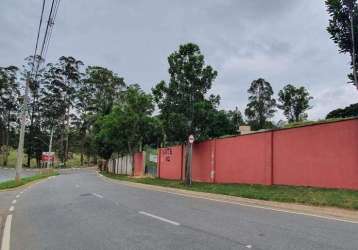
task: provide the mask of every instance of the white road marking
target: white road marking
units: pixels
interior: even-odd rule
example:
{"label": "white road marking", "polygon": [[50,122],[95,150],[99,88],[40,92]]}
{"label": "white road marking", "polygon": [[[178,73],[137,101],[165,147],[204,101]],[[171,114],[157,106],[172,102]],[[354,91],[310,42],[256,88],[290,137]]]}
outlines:
{"label": "white road marking", "polygon": [[180,223],[174,221],[158,216],[142,211],[140,211],[137,213],[144,215],[160,220],[176,226],[180,226]]}
{"label": "white road marking", "polygon": [[103,196],[99,194],[95,193],[92,193],[93,195],[99,198],[103,198]]}
{"label": "white road marking", "polygon": [[13,199],[12,204],[16,204],[16,200],[14,200]]}
{"label": "white road marking", "polygon": [[79,188],[81,186],[78,184],[76,184],[76,188]]}
{"label": "white road marking", "polygon": [[215,199],[215,198],[202,197],[194,195],[178,193],[169,191],[155,190],[154,191],[164,192],[167,193],[181,196],[186,197],[202,199],[216,202],[232,204],[240,206],[256,208],[260,209],[269,210],[282,213],[286,213],[300,215],[319,218],[322,219],[330,220],[349,223],[358,224],[358,221],[351,220],[345,219],[341,219],[333,217],[327,216],[319,215],[303,212],[298,212],[287,210],[268,207],[257,205],[247,204],[239,202]]}
{"label": "white road marking", "polygon": [[17,196],[16,194],[16,198],[20,198],[20,197],[19,193]]}
{"label": "white road marking", "polygon": [[11,230],[12,216],[11,214],[7,216],[3,233],[1,248],[1,250],[10,250],[10,242]]}
{"label": "white road marking", "polygon": [[[281,213],[286,213],[300,215],[311,217],[314,217],[322,219],[343,222],[347,223],[358,224],[358,221],[351,220],[347,219],[342,219],[334,217],[321,215],[314,214],[306,212],[298,212],[282,209],[270,207],[262,205],[257,205],[247,204],[240,202],[230,201],[217,199],[188,194],[179,193],[163,190],[153,189],[149,189],[154,191],[172,194],[181,196],[186,197],[201,199],[217,202],[222,203],[226,203],[240,206],[256,208],[260,209],[269,210]],[[146,189],[148,188],[139,187],[135,187],[131,185],[125,184],[111,180],[109,182],[133,187],[135,188]],[[108,182],[107,178],[102,175],[101,176]]]}
{"label": "white road marking", "polygon": [[15,208],[13,207],[15,206],[11,206],[9,209],[10,212],[13,212]]}
{"label": "white road marking", "polygon": [[246,245],[246,249],[247,248],[251,249],[252,247],[252,245]]}
{"label": "white road marking", "polygon": [[24,191],[21,191],[20,194],[23,194]]}

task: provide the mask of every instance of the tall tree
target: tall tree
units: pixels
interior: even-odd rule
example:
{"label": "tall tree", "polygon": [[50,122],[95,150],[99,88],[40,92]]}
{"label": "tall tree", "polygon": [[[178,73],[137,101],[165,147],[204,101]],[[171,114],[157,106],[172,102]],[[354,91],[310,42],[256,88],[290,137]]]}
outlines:
{"label": "tall tree", "polygon": [[64,137],[65,135],[64,144],[64,148],[63,153],[64,157],[63,161],[65,166],[68,158],[69,146],[69,138],[71,117],[77,114],[70,112],[74,110],[73,108],[75,104],[76,94],[76,90],[78,89],[81,82],[82,73],[81,72],[81,66],[83,66],[83,62],[74,58],[70,56],[68,57],[63,56],[59,58],[58,66],[60,70],[59,72],[61,76],[64,89],[63,95],[66,109],[66,113],[63,117],[63,124],[65,124],[65,130]]}
{"label": "tall tree", "polygon": [[178,51],[173,52],[168,58],[170,79],[168,84],[163,81],[159,83],[152,89],[155,100],[160,110],[159,118],[162,122],[166,139],[168,143],[181,143],[186,141],[189,134],[194,134],[197,139],[204,139],[208,137],[207,131],[209,126],[206,120],[206,114],[208,110],[215,108],[219,101],[219,96],[214,96],[206,97],[217,75],[217,72],[210,66],[205,64],[204,58],[197,44],[189,43],[180,46]]}
{"label": "tall tree", "polygon": [[277,105],[277,107],[283,110],[284,114],[289,122],[297,122],[303,120],[307,118],[307,113],[305,113],[308,109],[312,108],[309,103],[312,98],[305,87],[296,87],[292,85],[288,84],[283,89],[279,91],[278,95],[280,104]]}
{"label": "tall tree", "polygon": [[92,93],[92,97],[91,97],[93,101],[92,106],[93,111],[100,114],[104,115],[110,113],[114,104],[118,101],[121,93],[126,85],[123,78],[117,75],[117,74],[106,68],[101,67],[97,66],[89,66],[86,70],[86,75],[84,81],[84,90],[86,93],[89,89]]}
{"label": "tall tree", "polygon": [[[76,125],[81,138],[80,141],[81,147],[81,165],[83,162],[84,146],[91,147],[86,149],[86,152],[94,153],[93,128],[94,121],[100,117],[111,113],[113,106],[119,103],[121,95],[124,90],[126,85],[123,78],[110,70],[109,69],[97,66],[88,66],[86,70],[85,76],[77,93],[77,100],[76,105],[79,116],[76,122]],[[87,155],[88,159],[89,155]]]}
{"label": "tall tree", "polygon": [[17,78],[18,67],[13,66],[7,67],[0,67],[0,123],[1,135],[0,148],[3,155],[3,165],[6,166],[9,153],[9,145],[10,137],[12,126],[12,122],[16,122],[16,113],[19,107],[19,101],[20,93]]}
{"label": "tall tree", "polygon": [[273,90],[269,82],[265,81],[262,77],[258,79],[253,81],[248,91],[249,95],[249,102],[245,110],[245,114],[249,120],[249,124],[255,129],[262,129],[268,127],[268,119],[272,118],[276,111],[275,106],[276,108],[276,101],[273,97]]}
{"label": "tall tree", "polygon": [[327,11],[331,17],[327,30],[331,36],[331,39],[338,45],[340,53],[349,53],[351,57],[351,63],[353,74],[349,74],[349,78],[358,89],[357,71],[358,50],[357,52],[358,26],[358,6],[356,0],[326,0]]}
{"label": "tall tree", "polygon": [[[219,96],[211,95],[208,99],[206,96],[213,83],[218,73],[210,66],[205,64],[204,57],[201,52],[198,45],[191,43],[180,46],[178,51],[173,52],[168,58],[170,79],[168,85],[163,81],[158,84],[152,90],[157,104],[160,110],[160,118],[164,127],[165,137],[169,143],[179,143],[186,142],[190,133],[198,140],[202,140],[208,137],[209,125],[206,114],[215,108],[219,102]],[[185,167],[186,184],[191,184],[191,146],[188,142]]]}

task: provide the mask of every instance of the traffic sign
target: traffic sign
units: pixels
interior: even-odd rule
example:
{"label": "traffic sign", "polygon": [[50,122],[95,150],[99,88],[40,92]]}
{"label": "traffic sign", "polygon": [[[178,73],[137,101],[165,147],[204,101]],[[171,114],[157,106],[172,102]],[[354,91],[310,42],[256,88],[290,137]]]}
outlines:
{"label": "traffic sign", "polygon": [[190,135],[188,139],[190,144],[192,144],[194,141],[194,136],[192,135]]}

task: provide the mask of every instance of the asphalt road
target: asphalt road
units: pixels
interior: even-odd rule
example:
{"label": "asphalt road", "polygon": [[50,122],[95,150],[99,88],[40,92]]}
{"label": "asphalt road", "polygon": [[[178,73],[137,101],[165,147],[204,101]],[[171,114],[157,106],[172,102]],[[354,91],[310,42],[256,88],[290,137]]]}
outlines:
{"label": "asphalt road", "polygon": [[[358,249],[358,224],[336,221],[301,215],[247,207],[195,198],[184,197],[173,194],[131,187],[125,185],[106,182],[93,171],[82,170],[60,175],[34,185],[21,194],[14,206],[11,231],[11,250],[35,250],[48,249],[55,250],[74,249],[78,250],[123,249],[245,249],[270,249],[274,250],[285,249],[320,249],[324,250],[351,249]],[[0,192],[0,199],[9,194]]]}
{"label": "asphalt road", "polygon": [[[0,167],[0,182],[2,182],[16,178],[15,177],[15,169],[13,168],[8,168]],[[22,176],[31,176],[37,173],[35,172],[37,171],[27,169],[23,169],[22,174]]]}

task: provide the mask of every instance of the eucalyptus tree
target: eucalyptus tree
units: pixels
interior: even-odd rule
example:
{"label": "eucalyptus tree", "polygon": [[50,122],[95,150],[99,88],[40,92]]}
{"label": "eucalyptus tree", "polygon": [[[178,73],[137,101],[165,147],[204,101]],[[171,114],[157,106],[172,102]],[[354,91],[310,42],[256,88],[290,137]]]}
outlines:
{"label": "eucalyptus tree", "polygon": [[245,110],[245,114],[247,117],[250,125],[255,129],[260,129],[267,128],[268,124],[268,120],[273,117],[276,110],[276,101],[273,97],[273,90],[269,82],[265,81],[262,77],[258,79],[253,81],[250,86],[248,90],[249,96],[249,102]]}
{"label": "eucalyptus tree", "polygon": [[0,120],[1,136],[2,140],[0,141],[1,149],[1,153],[3,153],[3,165],[6,166],[9,153],[9,147],[10,135],[12,127],[12,123],[16,121],[16,116],[19,108],[20,94],[19,86],[18,81],[18,68],[14,66],[7,67],[0,67]]}

